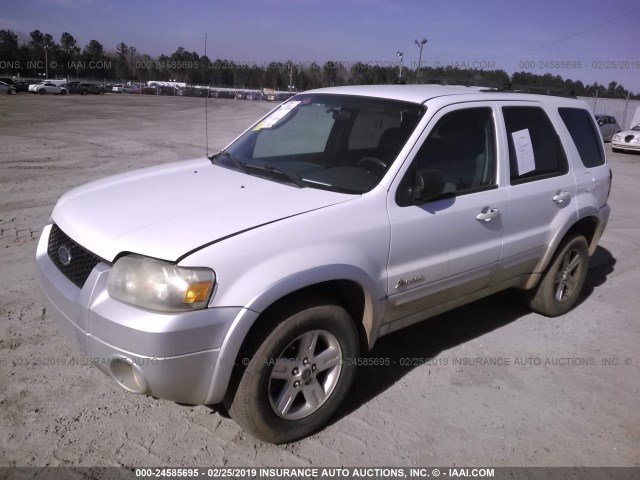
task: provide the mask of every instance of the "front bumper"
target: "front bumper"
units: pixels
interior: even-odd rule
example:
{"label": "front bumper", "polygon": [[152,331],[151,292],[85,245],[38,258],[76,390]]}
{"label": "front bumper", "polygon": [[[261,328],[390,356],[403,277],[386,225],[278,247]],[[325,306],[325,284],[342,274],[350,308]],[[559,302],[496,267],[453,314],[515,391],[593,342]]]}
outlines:
{"label": "front bumper", "polygon": [[231,327],[248,312],[241,307],[210,308],[198,311],[166,314],[148,311],[124,304],[109,297],[106,287],[110,266],[101,262],[95,267],[81,289],[65,277],[48,256],[47,249],[51,225],[44,228],[38,244],[36,256],[36,275],[48,312],[52,313],[61,329],[89,359],[92,364],[111,377],[123,388],[133,393],[145,394],[182,403],[197,404],[215,403],[221,400],[229,378],[216,369],[230,372],[232,365],[224,365],[219,354]]}
{"label": "front bumper", "polygon": [[612,148],[627,150],[640,151],[640,143],[631,143],[623,142],[612,140],[611,145]]}

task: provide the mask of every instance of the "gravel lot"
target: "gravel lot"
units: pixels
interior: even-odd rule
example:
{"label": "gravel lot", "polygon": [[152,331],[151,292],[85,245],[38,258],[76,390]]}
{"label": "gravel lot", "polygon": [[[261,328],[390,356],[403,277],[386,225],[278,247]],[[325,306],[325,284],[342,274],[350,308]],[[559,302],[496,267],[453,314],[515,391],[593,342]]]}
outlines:
{"label": "gravel lot", "polygon": [[[57,199],[65,190],[99,177],[151,165],[204,155],[204,100],[191,98],[120,96],[30,96],[0,96],[0,466],[308,466],[640,466],[640,348],[639,302],[640,266],[640,155],[608,153],[614,173],[611,222],[591,263],[585,294],[578,307],[562,318],[550,320],[523,309],[513,294],[503,293],[430,320],[381,340],[371,356],[389,358],[396,366],[362,368],[349,399],[330,426],[311,438],[281,447],[264,444],[243,433],[235,423],[207,406],[190,407],[126,393],[107,377],[83,362],[77,351],[63,337],[39,301],[32,267],[37,238]],[[267,102],[209,100],[210,151],[220,148],[273,105]],[[431,365],[419,365],[422,358],[437,357]],[[484,365],[489,359],[500,360],[502,365]],[[415,365],[397,365],[410,357]]]}

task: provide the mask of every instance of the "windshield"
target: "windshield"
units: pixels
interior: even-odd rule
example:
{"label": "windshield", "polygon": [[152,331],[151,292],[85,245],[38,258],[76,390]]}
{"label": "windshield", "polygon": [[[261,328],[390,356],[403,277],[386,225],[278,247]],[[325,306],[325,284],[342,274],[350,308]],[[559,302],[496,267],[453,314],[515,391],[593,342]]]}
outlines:
{"label": "windshield", "polygon": [[635,131],[640,131],[640,124],[638,124],[631,129]]}
{"label": "windshield", "polygon": [[339,192],[359,194],[370,190],[379,182],[415,128],[425,109],[423,105],[382,99],[358,96],[319,94],[299,94],[275,110],[236,141],[230,147],[213,158],[214,163],[251,175],[255,175],[297,186],[325,189]]}

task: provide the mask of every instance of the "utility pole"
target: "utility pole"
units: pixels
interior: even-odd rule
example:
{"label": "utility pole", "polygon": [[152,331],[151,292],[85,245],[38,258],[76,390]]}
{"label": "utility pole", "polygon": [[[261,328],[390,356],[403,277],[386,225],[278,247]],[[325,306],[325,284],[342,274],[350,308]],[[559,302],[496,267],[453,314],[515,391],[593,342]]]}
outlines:
{"label": "utility pole", "polygon": [[399,77],[402,77],[403,57],[403,52],[401,51],[397,51],[397,55],[399,59]]}
{"label": "utility pole", "polygon": [[48,45],[46,45],[44,46],[45,52],[45,67],[46,71],[45,75],[45,79],[47,79],[49,78],[48,71]]}
{"label": "utility pole", "polygon": [[289,93],[291,93],[293,85],[292,86],[293,67],[293,60],[290,60],[289,65],[290,69],[289,70]]}

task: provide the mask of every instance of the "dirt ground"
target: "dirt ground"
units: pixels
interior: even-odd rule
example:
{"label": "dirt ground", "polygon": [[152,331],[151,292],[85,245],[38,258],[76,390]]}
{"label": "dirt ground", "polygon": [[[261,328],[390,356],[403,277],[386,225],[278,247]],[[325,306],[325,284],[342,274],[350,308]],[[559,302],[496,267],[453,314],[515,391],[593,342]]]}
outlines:
{"label": "dirt ground", "polygon": [[[527,312],[512,293],[502,293],[381,339],[371,356],[388,357],[396,366],[362,368],[348,401],[330,425],[318,434],[297,443],[278,447],[255,441],[232,421],[206,406],[190,407],[127,393],[92,366],[82,364],[80,355],[62,335],[39,301],[33,269],[36,241],[58,197],[72,187],[106,175],[160,163],[201,156],[205,153],[204,99],[113,95],[79,97],[30,96],[0,96],[0,466],[290,466],[640,466],[640,299],[640,155],[611,153],[607,145],[614,176],[611,222],[591,263],[585,293],[578,306],[566,316],[552,320]],[[273,105],[267,102],[209,100],[209,139],[211,152],[221,147]],[[419,359],[436,358],[426,365]],[[397,365],[410,358],[412,365]]]}

